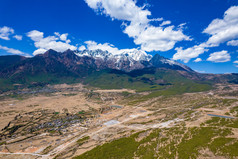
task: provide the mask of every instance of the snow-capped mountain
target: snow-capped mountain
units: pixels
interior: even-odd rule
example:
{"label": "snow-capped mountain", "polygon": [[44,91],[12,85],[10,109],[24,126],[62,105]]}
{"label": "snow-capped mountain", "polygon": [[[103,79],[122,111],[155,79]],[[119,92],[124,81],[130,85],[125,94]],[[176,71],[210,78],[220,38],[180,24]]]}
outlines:
{"label": "snow-capped mountain", "polygon": [[76,55],[81,57],[86,56],[92,57],[95,58],[99,58],[104,59],[108,58],[113,57],[113,55],[107,51],[103,51],[103,50],[98,49],[96,50],[90,50],[76,51],[75,53]]}
{"label": "snow-capped mountain", "polygon": [[0,72],[0,74],[3,77],[17,73],[29,72],[29,74],[34,74],[38,72],[41,72],[57,74],[71,74],[77,76],[83,76],[89,74],[90,72],[103,70],[106,69],[114,69],[126,72],[130,72],[134,70],[139,70],[150,67],[171,69],[176,70],[181,70],[187,72],[194,72],[190,68],[177,62],[170,60],[159,55],[152,56],[142,51],[134,50],[125,50],[120,53],[114,54],[107,51],[97,50],[85,50],[80,52],[78,51],[67,50],[61,53],[53,50],[49,50],[43,54],[40,54],[32,58],[28,58],[19,63]]}
{"label": "snow-capped mountain", "polygon": [[79,52],[79,51],[74,53],[79,57],[83,57],[85,56],[90,57],[95,59],[98,67],[100,68],[104,68],[106,67],[114,69],[116,69],[128,72],[129,71],[136,69],[141,69],[145,67],[142,63],[144,62],[142,61],[149,61],[152,57],[152,56],[143,51],[135,49],[127,49],[120,51],[122,52],[114,53],[110,53],[110,52],[97,49],[98,50],[86,50]]}
{"label": "snow-capped mountain", "polygon": [[148,54],[144,51],[135,49],[125,49],[117,53],[111,53],[107,51],[99,50],[100,49],[96,50],[86,50],[79,52],[79,51],[74,53],[79,57],[83,57],[85,56],[93,58],[97,61],[97,65],[99,68],[103,68],[107,67],[109,68],[116,69],[128,72],[137,69],[142,69],[146,67],[152,67],[150,66],[159,67],[164,67],[181,70],[192,71],[190,68],[182,64],[172,60],[163,57],[157,54],[153,57],[152,55]]}
{"label": "snow-capped mountain", "polygon": [[152,57],[152,55],[148,54],[144,51],[135,49],[125,49],[121,54],[122,56],[126,56],[131,58],[136,61],[149,61]]}
{"label": "snow-capped mountain", "polygon": [[113,58],[118,59],[128,57],[128,59],[131,59],[137,61],[149,61],[152,57],[153,56],[148,54],[144,51],[135,49],[125,49],[117,53],[109,53],[108,51],[104,51],[99,49],[95,50],[84,50],[80,52],[75,52],[76,55],[81,56],[89,56],[95,58],[99,58],[106,59]]}

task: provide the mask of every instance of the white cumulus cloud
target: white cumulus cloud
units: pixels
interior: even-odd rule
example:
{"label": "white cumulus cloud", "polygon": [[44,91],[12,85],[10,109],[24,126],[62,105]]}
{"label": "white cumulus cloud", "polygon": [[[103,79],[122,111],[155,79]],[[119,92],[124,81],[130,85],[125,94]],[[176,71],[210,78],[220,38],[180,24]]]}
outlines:
{"label": "white cumulus cloud", "polygon": [[114,54],[118,54],[119,53],[119,49],[113,45],[108,43],[103,43],[105,44],[98,43],[94,41],[86,41],[85,43],[87,47],[88,50],[95,50],[99,49],[105,51],[107,51]]}
{"label": "white cumulus cloud", "polygon": [[230,61],[231,57],[229,53],[225,50],[219,52],[215,52],[211,54],[210,54],[209,58],[206,60],[209,61],[218,63],[222,62],[226,62]]}
{"label": "white cumulus cloud", "polygon": [[207,44],[211,44],[212,45],[217,46],[220,44],[230,40],[237,39],[238,37],[238,6],[232,6],[226,11],[225,11],[223,19],[214,19],[209,25],[203,32],[208,34],[212,36],[208,39]]}
{"label": "white cumulus cloud", "polygon": [[238,40],[230,40],[232,41],[228,41],[227,44],[227,45],[234,46],[238,46]]}
{"label": "white cumulus cloud", "polygon": [[196,62],[201,62],[203,60],[201,58],[197,58],[193,61]]}
{"label": "white cumulus cloud", "polygon": [[203,54],[203,53],[208,51],[209,50],[204,47],[207,46],[203,43],[199,45],[196,45],[192,47],[185,49],[184,49],[181,47],[175,48],[175,49],[177,52],[173,55],[173,59],[176,60],[180,60],[186,63],[190,61],[191,59],[196,58],[201,54]]}
{"label": "white cumulus cloud", "polygon": [[80,51],[82,51],[86,49],[87,48],[83,45],[82,45],[77,49]]}
{"label": "white cumulus cloud", "polygon": [[60,35],[60,34],[56,32],[54,36],[50,36],[44,37],[44,33],[36,30],[34,30],[27,33],[27,36],[31,38],[34,42],[35,47],[38,48],[38,49],[34,51],[33,55],[41,54],[45,52],[47,50],[52,49],[59,52],[62,52],[68,49],[75,50],[78,48],[74,46],[70,44],[69,45],[70,41],[68,41],[67,36],[69,34],[64,34]]}
{"label": "white cumulus cloud", "polygon": [[109,16],[114,19],[130,21],[137,21],[142,23],[146,23],[149,21],[147,17],[147,16],[151,15],[151,12],[147,10],[137,6],[135,1],[131,0],[89,0],[85,0],[85,1],[88,5],[90,7],[95,10],[99,12],[101,12],[108,16]]}
{"label": "white cumulus cloud", "polygon": [[232,63],[238,64],[238,60],[237,60]]}
{"label": "white cumulus cloud", "polygon": [[160,26],[169,25],[171,24],[171,21],[167,20],[169,21],[163,21],[160,25]]}
{"label": "white cumulus cloud", "polygon": [[0,39],[6,40],[10,40],[9,36],[14,33],[14,29],[11,28],[6,26],[2,26],[4,27],[0,27]]}
{"label": "white cumulus cloud", "polygon": [[18,40],[20,40],[18,41],[22,40],[23,36],[22,38],[22,35],[14,35],[13,37]]}
{"label": "white cumulus cloud", "polygon": [[141,45],[141,49],[147,51],[155,51],[153,50],[165,51],[169,50],[173,48],[176,42],[184,40],[190,40],[188,39],[190,38],[183,34],[181,30],[174,30],[174,26],[170,26],[165,28],[159,27],[149,26],[151,27],[148,27],[142,32],[139,35],[134,41],[137,45]]}
{"label": "white cumulus cloud", "polygon": [[36,30],[34,30],[27,33],[28,38],[29,37],[34,41],[41,41],[39,40],[43,39],[44,33]]}
{"label": "white cumulus cloud", "polygon": [[60,40],[64,41],[68,41],[67,40],[68,33],[64,33],[66,34],[62,34],[60,37]]}
{"label": "white cumulus cloud", "polygon": [[39,54],[43,54],[48,50],[40,48],[36,50],[33,52],[33,54],[34,56]]}
{"label": "white cumulus cloud", "polygon": [[29,56],[29,55],[19,50],[15,49],[0,45],[0,49],[12,54],[22,55],[25,56]]}
{"label": "white cumulus cloud", "polygon": [[[201,45],[196,45],[186,49],[181,48],[183,47],[176,48],[177,52],[174,54],[173,59],[176,60],[180,60],[185,62],[186,63],[192,59],[192,58],[196,58],[201,54],[208,51],[210,47],[216,47],[218,46],[222,43],[227,42],[227,45],[238,46],[238,40],[236,40],[238,37],[238,6],[232,6],[226,11],[225,11],[223,19],[214,19],[209,25],[202,33],[206,33],[210,35],[210,37],[207,41],[200,44]],[[213,55],[208,61],[211,61],[216,58],[214,56],[217,54],[210,54]],[[228,59],[228,54],[229,56],[228,52],[224,58]],[[220,57],[220,61],[224,61]],[[214,61],[219,61],[219,59]],[[196,61],[197,60],[193,61],[196,62]]]}
{"label": "white cumulus cloud", "polygon": [[[141,49],[145,51],[165,51],[169,50],[173,48],[176,42],[186,40],[190,40],[189,36],[184,35],[180,26],[176,28],[172,24],[171,26],[163,27],[164,25],[168,25],[172,22],[168,21],[163,21],[163,18],[154,19],[150,19],[147,17],[151,16],[151,12],[143,7],[145,6],[140,7],[136,5],[136,1],[132,0],[85,0],[89,7],[93,8],[97,12],[103,14],[112,18],[112,19],[123,20],[122,26],[124,26],[123,32],[127,34],[130,37],[134,39],[134,43],[141,46]],[[150,24],[151,21],[162,21],[161,26],[157,27]]]}
{"label": "white cumulus cloud", "polygon": [[62,41],[66,41],[64,42],[69,43],[72,41],[68,39],[68,33],[61,34],[58,32],[53,33],[58,37],[60,37],[58,38]]}

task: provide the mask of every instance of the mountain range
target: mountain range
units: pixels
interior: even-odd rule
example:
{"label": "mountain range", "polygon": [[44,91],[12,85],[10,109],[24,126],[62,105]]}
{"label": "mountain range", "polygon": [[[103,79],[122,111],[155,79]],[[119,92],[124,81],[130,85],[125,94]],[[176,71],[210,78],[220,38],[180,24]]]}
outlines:
{"label": "mountain range", "polygon": [[61,83],[69,83],[82,82],[94,86],[104,88],[134,88],[132,89],[144,88],[141,90],[159,89],[159,88],[171,85],[186,83],[185,81],[201,84],[219,83],[224,82],[231,82],[236,83],[238,80],[238,74],[222,74],[218,75],[214,74],[202,74],[194,71],[190,68],[178,62],[168,59],[157,54],[153,56],[146,53],[146,52],[138,50],[130,50],[115,54],[106,51],[98,50],[91,50],[77,51],[67,50],[64,52],[57,52],[51,49],[42,54],[37,55],[31,58],[28,58],[16,55],[8,56],[0,56],[0,76],[1,90],[15,89],[16,87],[20,85],[24,87]]}
{"label": "mountain range", "polygon": [[[37,55],[32,58],[27,58],[20,56],[15,55],[13,56],[1,56],[0,59],[2,64],[1,71],[1,76],[10,76],[17,73],[26,72],[34,74],[34,72],[39,71],[47,72],[50,71],[56,72],[66,70],[74,74],[83,75],[81,71],[82,67],[89,69],[94,69],[98,70],[107,69],[113,69],[128,72],[132,71],[151,67],[162,68],[168,68],[178,70],[182,70],[190,72],[194,72],[193,70],[186,66],[177,62],[168,59],[163,57],[158,54],[154,56],[148,54],[143,51],[135,50],[128,52],[123,52],[119,54],[112,54],[107,51],[97,50],[85,50],[80,52],[78,51],[67,50],[62,53],[50,49],[43,54]],[[57,68],[62,68],[58,71]]]}

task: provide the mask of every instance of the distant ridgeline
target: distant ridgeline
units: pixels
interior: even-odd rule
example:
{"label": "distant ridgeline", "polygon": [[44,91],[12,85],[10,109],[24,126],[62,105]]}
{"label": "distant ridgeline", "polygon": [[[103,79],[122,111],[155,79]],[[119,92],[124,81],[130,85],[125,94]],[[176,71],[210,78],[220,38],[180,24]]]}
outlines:
{"label": "distant ridgeline", "polygon": [[127,88],[134,89],[138,91],[167,90],[171,90],[176,93],[203,91],[211,89],[214,83],[238,83],[238,74],[201,74],[194,71],[190,68],[180,63],[163,57],[157,54],[152,57],[152,56],[142,51],[135,50],[130,52],[122,52],[124,53],[114,55],[106,51],[98,50],[90,51],[92,50],[76,51],[68,50],[62,53],[53,50],[49,50],[43,54],[37,55],[31,58],[28,58],[16,55],[8,56],[0,56],[0,91],[4,91],[28,87],[41,87],[50,84],[55,84],[66,83],[70,84],[79,82],[104,89],[112,89]]}

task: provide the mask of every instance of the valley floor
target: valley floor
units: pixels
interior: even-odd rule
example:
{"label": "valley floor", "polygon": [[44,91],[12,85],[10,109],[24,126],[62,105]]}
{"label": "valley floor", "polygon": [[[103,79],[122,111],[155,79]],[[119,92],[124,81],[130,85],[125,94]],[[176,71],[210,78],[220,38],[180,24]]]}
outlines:
{"label": "valley floor", "polygon": [[[8,158],[15,159],[27,158],[31,159],[40,158],[48,159],[53,158],[58,159],[73,158],[77,159],[114,158],[179,158],[183,159],[190,158],[238,158],[238,85],[217,85],[215,89],[208,92],[190,93],[179,95],[144,98],[151,92],[136,92],[132,90],[123,89],[119,90],[101,90],[86,87],[80,84],[72,85],[57,85],[38,90],[25,90],[17,92],[8,92],[0,95],[0,105],[1,109],[0,116],[0,158]],[[218,115],[232,118],[213,117],[207,114]]]}

